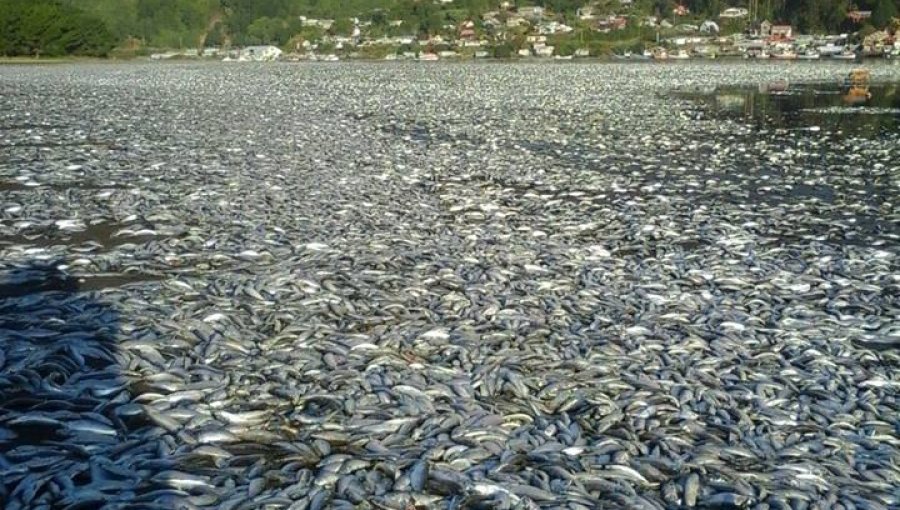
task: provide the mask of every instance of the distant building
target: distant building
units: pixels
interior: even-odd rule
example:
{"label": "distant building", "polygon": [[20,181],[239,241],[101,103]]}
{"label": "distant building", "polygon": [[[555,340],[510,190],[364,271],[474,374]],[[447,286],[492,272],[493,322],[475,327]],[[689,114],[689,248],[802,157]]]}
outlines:
{"label": "distant building", "polygon": [[555,21],[541,23],[538,27],[538,33],[545,35],[551,35],[563,33],[569,33],[574,30],[571,26]]}
{"label": "distant building", "polygon": [[476,39],[475,23],[470,20],[468,20],[459,25],[458,32],[458,37],[462,40],[466,41],[470,41]]}
{"label": "distant building", "polygon": [[623,16],[610,15],[608,17],[596,20],[594,24],[595,30],[606,33],[616,30],[624,30],[627,26],[627,19]]}
{"label": "distant building", "polygon": [[273,61],[279,59],[282,55],[282,50],[274,46],[268,45],[266,46],[250,46],[242,48],[239,55],[238,60],[245,61]]}
{"label": "distant building", "polygon": [[769,37],[774,40],[789,40],[792,38],[793,34],[791,25],[772,25],[770,29]]}
{"label": "distant building", "polygon": [[847,17],[855,23],[861,23],[866,20],[870,19],[872,15],[872,11],[853,10],[853,11],[848,12]]}
{"label": "distant building", "polygon": [[534,45],[533,47],[535,55],[541,57],[552,57],[554,53],[554,46],[550,46],[543,43],[539,43]]}
{"label": "distant building", "polygon": [[719,16],[720,18],[731,19],[735,19],[747,17],[749,13],[748,9],[744,8],[728,8],[721,12]]}
{"label": "distant building", "polygon": [[647,16],[640,22],[640,26],[645,27],[653,27],[657,26],[658,22],[658,18],[655,16]]}
{"label": "distant building", "polygon": [[537,6],[526,6],[524,7],[519,7],[517,10],[517,14],[522,17],[530,21],[538,21],[544,17],[545,11],[543,7]]}
{"label": "distant building", "polygon": [[595,19],[597,16],[596,7],[593,5],[587,5],[576,10],[576,14],[578,18],[584,21],[589,21]]}

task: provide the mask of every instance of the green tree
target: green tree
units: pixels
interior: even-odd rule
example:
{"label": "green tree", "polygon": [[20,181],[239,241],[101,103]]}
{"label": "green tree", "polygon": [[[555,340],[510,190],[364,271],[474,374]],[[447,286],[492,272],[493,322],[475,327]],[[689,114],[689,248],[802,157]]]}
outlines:
{"label": "green tree", "polygon": [[878,0],[873,8],[871,21],[874,26],[881,28],[886,28],[890,26],[892,19],[898,15],[899,8],[896,0]]}
{"label": "green tree", "polygon": [[108,54],[115,45],[115,38],[101,21],[73,7],[51,0],[0,0],[0,54],[11,55],[57,56],[66,55],[103,56]]}

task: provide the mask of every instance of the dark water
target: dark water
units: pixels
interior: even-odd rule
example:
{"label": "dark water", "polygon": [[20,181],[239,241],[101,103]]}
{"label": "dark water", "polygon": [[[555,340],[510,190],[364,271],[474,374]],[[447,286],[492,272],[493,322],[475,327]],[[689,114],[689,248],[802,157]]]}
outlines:
{"label": "dark water", "polygon": [[755,124],[761,129],[774,128],[793,129],[812,128],[833,133],[869,137],[895,132],[900,128],[900,84],[880,84],[870,86],[871,98],[859,102],[847,95],[841,85],[836,83],[791,84],[777,83],[763,83],[756,87],[721,87],[711,91],[680,93],[679,95],[696,101],[704,113],[717,117],[744,121]]}
{"label": "dark water", "polygon": [[88,243],[94,243],[99,249],[106,250],[125,244],[139,244],[156,239],[156,235],[142,235],[138,236],[116,235],[120,230],[127,228],[125,224],[106,222],[89,225],[83,230],[71,232],[58,229],[56,227],[40,228],[17,235],[11,236],[0,236],[0,246],[22,244],[39,247],[47,247],[60,245],[69,246],[78,246]]}

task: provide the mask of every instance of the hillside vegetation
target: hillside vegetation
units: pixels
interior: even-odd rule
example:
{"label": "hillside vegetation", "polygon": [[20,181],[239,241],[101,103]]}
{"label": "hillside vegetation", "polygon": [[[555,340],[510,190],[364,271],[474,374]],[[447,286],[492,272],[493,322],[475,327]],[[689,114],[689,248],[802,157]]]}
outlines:
{"label": "hillside vegetation", "polygon": [[[464,19],[478,20],[484,12],[498,9],[499,0],[455,0],[447,4],[425,0],[0,0],[0,55],[107,54],[114,45],[156,48],[186,48],[204,45],[286,44],[291,38],[309,29],[300,22],[299,16],[336,20],[329,31],[336,34],[348,34],[353,28],[352,17],[368,23],[374,33],[388,33],[392,30],[391,20],[403,20],[402,30],[407,35],[433,35]],[[760,0],[759,18],[790,22],[802,32],[845,32],[861,29],[847,20],[847,12],[855,8],[872,11],[871,26],[884,28],[900,9],[896,0]],[[589,3],[606,12],[669,17],[678,2],[671,0],[636,0],[626,9],[616,0],[531,0],[520,5],[540,5],[562,21],[575,22],[577,10]],[[694,17],[715,19],[723,9],[733,6],[747,6],[747,2],[720,0],[683,0],[682,4],[690,8]]]}

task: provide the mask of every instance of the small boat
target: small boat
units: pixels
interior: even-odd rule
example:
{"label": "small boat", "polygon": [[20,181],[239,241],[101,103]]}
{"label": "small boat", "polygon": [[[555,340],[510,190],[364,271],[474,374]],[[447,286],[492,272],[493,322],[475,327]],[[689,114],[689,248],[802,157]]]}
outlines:
{"label": "small boat", "polygon": [[669,58],[675,60],[686,60],[690,59],[690,56],[686,50],[681,49],[672,54],[669,55]]}
{"label": "small boat", "polygon": [[799,54],[797,58],[803,60],[816,60],[820,59],[820,54],[818,51],[810,49],[803,53]]}
{"label": "small boat", "polygon": [[669,57],[668,53],[665,49],[661,47],[657,47],[652,50],[652,58],[655,60],[667,60]]}
{"label": "small boat", "polygon": [[798,58],[798,54],[790,50],[785,50],[785,51],[774,53],[771,56],[772,59],[783,60],[795,60]]}
{"label": "small boat", "polygon": [[828,43],[817,48],[818,53],[822,56],[832,56],[840,53],[845,50],[845,46],[837,44],[832,43]]}
{"label": "small boat", "polygon": [[832,59],[848,61],[849,60],[856,60],[857,56],[856,53],[849,50],[845,50],[839,53],[831,55]]}

